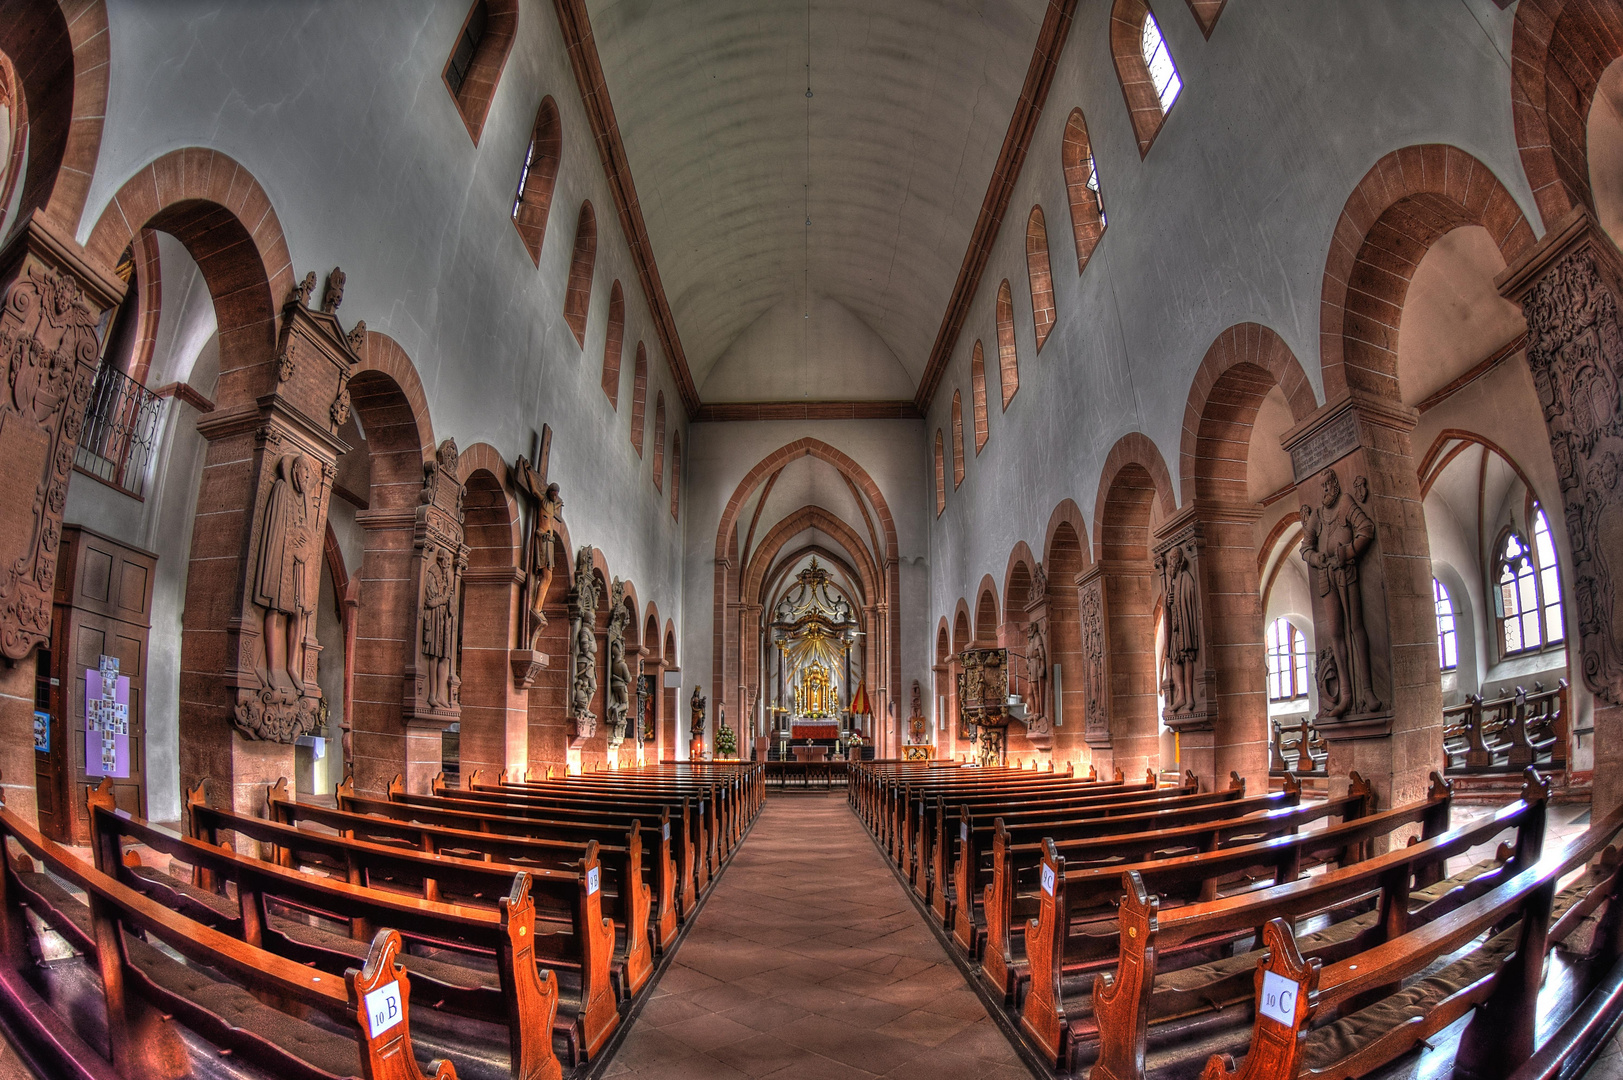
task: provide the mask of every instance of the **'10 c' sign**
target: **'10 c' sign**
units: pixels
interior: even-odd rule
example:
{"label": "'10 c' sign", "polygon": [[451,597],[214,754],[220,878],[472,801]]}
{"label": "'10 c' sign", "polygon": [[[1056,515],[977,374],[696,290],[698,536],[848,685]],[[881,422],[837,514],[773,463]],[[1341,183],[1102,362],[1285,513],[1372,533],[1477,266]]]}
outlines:
{"label": "'10 c' sign", "polygon": [[1300,989],[1297,983],[1273,971],[1264,971],[1264,981],[1259,1009],[1262,1015],[1286,1027],[1294,1027],[1297,998]]}

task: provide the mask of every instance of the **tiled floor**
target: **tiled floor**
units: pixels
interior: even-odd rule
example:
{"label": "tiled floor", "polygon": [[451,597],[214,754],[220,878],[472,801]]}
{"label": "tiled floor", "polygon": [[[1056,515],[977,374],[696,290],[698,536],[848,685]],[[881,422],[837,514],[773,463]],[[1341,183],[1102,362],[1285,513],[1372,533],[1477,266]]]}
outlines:
{"label": "tiled floor", "polygon": [[848,807],[842,792],[829,795],[773,795],[607,1070],[605,1076],[709,1080],[768,1076],[783,1080],[856,1080],[873,1077],[1008,1080],[1030,1075],[928,929]]}

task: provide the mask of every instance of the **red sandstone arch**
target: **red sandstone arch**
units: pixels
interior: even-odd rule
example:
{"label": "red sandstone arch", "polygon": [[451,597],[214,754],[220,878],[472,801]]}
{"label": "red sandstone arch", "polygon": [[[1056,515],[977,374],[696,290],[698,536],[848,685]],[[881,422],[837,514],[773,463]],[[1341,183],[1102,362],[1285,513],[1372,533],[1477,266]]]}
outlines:
{"label": "red sandstone arch", "polygon": [[267,194],[250,172],[225,154],[201,148],[189,148],[165,154],[130,177],[104,210],[85,245],[90,256],[110,268],[144,226],[167,232],[179,239],[197,264],[212,294],[219,334],[220,371],[216,402],[219,407],[248,403],[274,386],[273,364],[277,309],[294,285],[290,253],[278,218]]}
{"label": "red sandstone arch", "polygon": [[641,633],[641,643],[645,649],[644,662],[650,664],[664,661],[660,631],[660,622],[657,604],[650,599],[644,610],[644,623]]}
{"label": "red sandstone arch", "polygon": [[1431,144],[1392,151],[1374,165],[1353,190],[1335,226],[1321,290],[1321,369],[1326,401],[1337,399],[1352,388],[1397,401],[1397,347],[1402,311],[1410,279],[1430,245],[1447,232],[1464,225],[1481,225],[1490,233],[1508,265],[1534,241],[1534,234],[1517,203],[1490,169],[1466,152],[1448,145]]}
{"label": "red sandstone arch", "polygon": [[[1289,403],[1294,420],[1301,421],[1319,406],[1304,369],[1284,341],[1270,328],[1251,322],[1237,324],[1219,334],[1207,351],[1192,381],[1185,410],[1180,455],[1180,490],[1186,500],[1202,494],[1196,479],[1198,454],[1211,461],[1219,440],[1233,444],[1226,448],[1243,462],[1257,409],[1272,385],[1278,385]],[[1220,414],[1233,415],[1227,429],[1219,432]],[[1240,497],[1244,498],[1244,473],[1240,473]]]}
{"label": "red sandstone arch", "polygon": [[[1051,589],[1058,591],[1074,584],[1068,579],[1056,576],[1055,560],[1062,557],[1057,550],[1061,544],[1075,545],[1074,554],[1068,552],[1063,558],[1068,560],[1074,557],[1081,561],[1071,573],[1078,573],[1087,568],[1092,562],[1088,541],[1089,534],[1080,508],[1072,499],[1066,498],[1056,505],[1045,528],[1043,548],[1043,564],[1050,574]],[[1068,534],[1062,538],[1061,526],[1068,528]]]}
{"label": "red sandstone arch", "polygon": [[846,595],[857,607],[866,603],[865,586],[861,576],[847,559],[828,546],[814,542],[806,544],[786,554],[781,554],[775,561],[774,567],[762,584],[759,596],[763,605],[777,592],[779,584],[802,558],[811,555],[821,558],[844,575],[852,588],[848,590],[837,583],[833,586]]}
{"label": "red sandstone arch", "polygon": [[462,712],[459,748],[462,771],[482,768],[493,775],[506,767],[510,730],[524,730],[528,693],[514,688],[508,660],[521,626],[522,585],[520,524],[507,464],[497,449],[479,442],[461,452],[457,473],[467,488],[464,500],[464,536],[471,553],[464,581],[460,672]]}
{"label": "red sandstone arch", "polygon": [[958,653],[973,643],[973,634],[968,605],[966,599],[960,598],[956,603],[954,618],[953,652]]}
{"label": "red sandstone arch", "polygon": [[[77,233],[99,153],[107,107],[109,48],[107,17],[103,0],[3,0],[0,4],[0,50],[13,62],[26,128],[28,158],[19,215],[39,209],[71,236]],[[123,245],[102,265],[112,268]],[[0,205],[0,226],[5,226],[4,207]]]}
{"label": "red sandstone arch", "polygon": [[761,541],[751,555],[742,579],[741,595],[757,605],[764,604],[766,599],[765,586],[767,575],[777,564],[777,555],[792,537],[809,528],[818,529],[840,544],[856,564],[857,576],[869,598],[876,597],[880,591],[879,569],[868,549],[854,529],[833,513],[819,506],[807,505],[778,522]]}
{"label": "red sandstone arch", "polygon": [[1098,560],[1115,557],[1106,553],[1106,527],[1120,516],[1108,512],[1111,496],[1124,472],[1135,465],[1141,475],[1124,481],[1123,491],[1140,492],[1146,512],[1152,499],[1158,502],[1162,517],[1170,517],[1176,510],[1176,502],[1169,473],[1159,450],[1148,437],[1138,432],[1130,432],[1120,438],[1107,455],[1101,474],[1094,517],[1094,547]]}
{"label": "red sandstone arch", "polygon": [[[1003,593],[1003,623],[1024,623],[1024,606],[1029,600],[1029,589],[1032,582],[1032,575],[1038,561],[1024,540],[1017,542],[1011,550],[1004,576]],[[1016,581],[1017,572],[1023,574],[1021,581]]]}
{"label": "red sandstone arch", "polygon": [[1546,230],[1550,230],[1580,205],[1595,209],[1588,162],[1587,120],[1601,73],[1623,53],[1623,23],[1610,0],[1522,0],[1515,13],[1511,52],[1513,120],[1522,163]]}
{"label": "red sandstone arch", "polygon": [[1084,708],[1083,662],[1079,599],[1075,581],[1091,564],[1087,540],[1088,534],[1079,508],[1071,499],[1064,499],[1052,512],[1045,536],[1043,564],[1048,576],[1048,648],[1051,663],[1060,665],[1065,676],[1058,693],[1061,716],[1073,722],[1054,728],[1053,760],[1086,760],[1090,753],[1082,742]]}
{"label": "red sandstone arch", "polygon": [[977,645],[997,645],[1000,607],[995,580],[988,573],[983,578],[976,592],[977,599],[974,615],[974,640]]}
{"label": "red sandstone arch", "polygon": [[946,616],[941,616],[938,621],[938,627],[936,637],[936,654],[935,658],[938,665],[946,663],[950,653],[950,637],[948,620]]}

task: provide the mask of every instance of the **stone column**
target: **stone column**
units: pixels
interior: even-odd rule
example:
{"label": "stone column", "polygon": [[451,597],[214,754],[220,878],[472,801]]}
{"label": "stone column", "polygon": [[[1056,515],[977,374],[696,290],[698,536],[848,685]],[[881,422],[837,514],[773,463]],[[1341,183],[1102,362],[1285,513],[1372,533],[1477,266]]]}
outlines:
{"label": "stone column", "polygon": [[0,490],[6,492],[6,512],[0,516],[0,654],[0,768],[7,808],[30,823],[37,821],[33,737],[36,649],[50,640],[52,596],[66,493],[100,355],[97,327],[123,297],[126,285],[116,276],[95,264],[71,237],[35,214],[22,223],[0,256],[0,355],[10,389],[0,393]]}
{"label": "stone column", "polygon": [[[1153,550],[1155,582],[1162,604],[1160,629],[1159,686],[1165,725],[1177,734],[1182,770],[1193,771],[1206,791],[1217,787],[1216,734],[1218,703],[1213,643],[1206,612],[1210,606],[1205,526],[1190,503],[1157,528]],[[1137,775],[1141,766],[1136,760],[1131,774]]]}
{"label": "stone column", "polygon": [[[319,590],[322,545],[337,458],[349,449],[336,435],[350,412],[348,382],[365,336],[364,322],[346,334],[336,317],[345,277],[337,268],[329,276],[319,311],[307,307],[317,276],[310,272],[284,305],[275,357],[262,374],[266,390],[250,405],[219,409],[200,419],[197,427],[209,444],[187,584],[185,631],[189,638],[179,721],[180,778],[183,789],[208,778],[210,800],[254,813],[262,807],[263,785],[293,774],[295,739],[322,728],[325,705],[315,676],[321,647],[315,638],[313,612]],[[232,705],[223,717],[211,707],[228,693]]]}
{"label": "stone column", "polygon": [[1561,511],[1570,545],[1572,567],[1563,567],[1565,616],[1568,628],[1569,667],[1575,668],[1594,697],[1595,752],[1593,810],[1596,821],[1623,802],[1623,324],[1619,315],[1619,297],[1623,295],[1623,254],[1586,209],[1581,206],[1549,231],[1541,242],[1497,278],[1501,295],[1521,305],[1527,322],[1527,357],[1545,419],[1562,497]]}
{"label": "stone column", "polygon": [[510,660],[515,635],[522,632],[520,610],[525,574],[519,566],[473,566],[463,575],[465,620],[462,626],[460,740],[461,770],[464,776],[481,767],[491,779],[508,767],[522,768],[527,758],[527,688],[518,685]]}
{"label": "stone column", "polygon": [[1359,391],[1326,404],[1285,433],[1281,442],[1292,458],[1305,535],[1297,556],[1307,561],[1317,652],[1314,663],[1321,707],[1313,723],[1330,745],[1328,767],[1333,797],[1345,793],[1354,768],[1373,784],[1383,808],[1422,799],[1431,773],[1442,762],[1441,702],[1430,553],[1411,442],[1415,411]]}

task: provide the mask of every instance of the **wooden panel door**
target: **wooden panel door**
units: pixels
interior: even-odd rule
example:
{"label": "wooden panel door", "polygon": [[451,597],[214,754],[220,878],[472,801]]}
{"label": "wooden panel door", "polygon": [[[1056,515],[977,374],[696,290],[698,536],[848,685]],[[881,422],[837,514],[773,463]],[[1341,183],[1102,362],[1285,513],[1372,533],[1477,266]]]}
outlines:
{"label": "wooden panel door", "polygon": [[156,556],[123,544],[77,525],[65,527],[58,569],[54,661],[60,687],[61,715],[53,725],[64,737],[59,741],[53,732],[50,769],[67,798],[67,819],[72,838],[81,842],[89,838],[84,806],[90,789],[101,782],[101,777],[86,775],[85,672],[96,669],[103,655],[118,658],[120,675],[130,679],[129,714],[130,775],[112,780],[116,806],[145,817],[145,681]]}

